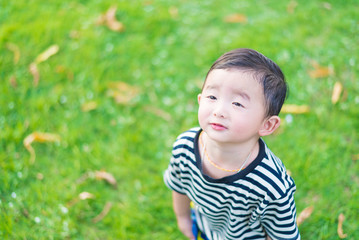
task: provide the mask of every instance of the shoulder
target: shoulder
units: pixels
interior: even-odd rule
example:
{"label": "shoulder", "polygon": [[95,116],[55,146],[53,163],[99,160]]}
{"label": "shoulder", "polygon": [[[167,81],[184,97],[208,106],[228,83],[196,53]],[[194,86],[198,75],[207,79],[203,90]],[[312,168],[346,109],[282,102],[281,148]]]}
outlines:
{"label": "shoulder", "polygon": [[177,138],[173,145],[172,153],[172,157],[176,159],[182,159],[183,157],[189,159],[195,159],[196,151],[197,151],[196,146],[196,144],[199,132],[200,132],[200,127],[195,127],[197,128],[192,128],[180,134]]}
{"label": "shoulder", "polygon": [[175,142],[174,143],[173,148],[175,149],[181,147],[185,146],[183,145],[188,145],[193,147],[193,144],[197,135],[200,130],[199,126],[194,128],[192,128],[182,133],[177,137]]}
{"label": "shoulder", "polygon": [[296,187],[294,181],[288,173],[285,166],[281,160],[269,149],[267,145],[265,145],[265,156],[262,160],[260,164],[256,167],[254,172],[260,180],[260,184],[262,185],[270,199],[272,200],[281,198],[295,191]]}
{"label": "shoulder", "polygon": [[177,138],[177,140],[182,139],[186,139],[193,140],[197,134],[200,130],[200,127],[195,127],[193,128],[192,128],[180,134]]}

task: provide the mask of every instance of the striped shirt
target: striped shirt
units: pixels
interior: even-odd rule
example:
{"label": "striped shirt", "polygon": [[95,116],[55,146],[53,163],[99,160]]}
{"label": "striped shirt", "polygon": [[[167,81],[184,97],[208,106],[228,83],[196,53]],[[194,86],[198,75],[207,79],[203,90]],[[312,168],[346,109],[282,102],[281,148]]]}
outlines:
{"label": "striped shirt", "polygon": [[259,153],[255,160],[243,170],[236,174],[219,179],[212,178],[202,172],[202,166],[198,146],[199,135],[202,130],[198,128],[193,128],[181,134],[174,143],[171,161],[164,175],[165,184],[174,191],[188,196],[195,205],[195,213],[199,228],[210,240],[245,239],[265,239],[266,233],[273,239],[301,239],[296,223],[296,209],[293,195],[296,189],[293,179],[288,175],[284,166],[280,159],[275,156],[260,138],[259,142],[260,148]]}

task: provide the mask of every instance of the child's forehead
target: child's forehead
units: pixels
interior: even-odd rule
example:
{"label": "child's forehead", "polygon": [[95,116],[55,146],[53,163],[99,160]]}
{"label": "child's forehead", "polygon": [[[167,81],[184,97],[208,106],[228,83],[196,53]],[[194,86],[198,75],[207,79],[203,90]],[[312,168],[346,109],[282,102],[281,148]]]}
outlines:
{"label": "child's forehead", "polygon": [[235,81],[231,81],[234,85],[238,80],[238,83],[245,79],[246,80],[252,82],[254,83],[252,84],[259,84],[259,82],[257,76],[253,70],[247,69],[234,69],[230,68],[232,69],[213,69],[208,75],[203,85],[203,90],[205,89],[209,89],[218,88],[222,86],[222,84],[225,84],[228,79],[234,80]]}

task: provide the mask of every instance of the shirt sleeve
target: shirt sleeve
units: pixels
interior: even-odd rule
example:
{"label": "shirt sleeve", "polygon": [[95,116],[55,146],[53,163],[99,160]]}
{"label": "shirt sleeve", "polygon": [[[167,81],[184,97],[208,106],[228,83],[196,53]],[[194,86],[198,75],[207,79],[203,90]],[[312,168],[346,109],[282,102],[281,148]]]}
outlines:
{"label": "shirt sleeve", "polygon": [[176,146],[176,141],[173,147],[172,154],[172,156],[168,167],[164,174],[164,181],[167,187],[174,191],[179,192],[177,193],[185,194],[185,193],[181,179],[181,171],[180,167],[181,163],[181,156],[179,153],[180,150],[178,146]]}
{"label": "shirt sleeve", "polygon": [[269,202],[265,210],[262,215],[261,221],[267,233],[272,239],[284,240],[296,240],[300,239],[300,234],[296,222],[296,209],[294,199],[295,186],[290,187],[286,194],[280,198]]}

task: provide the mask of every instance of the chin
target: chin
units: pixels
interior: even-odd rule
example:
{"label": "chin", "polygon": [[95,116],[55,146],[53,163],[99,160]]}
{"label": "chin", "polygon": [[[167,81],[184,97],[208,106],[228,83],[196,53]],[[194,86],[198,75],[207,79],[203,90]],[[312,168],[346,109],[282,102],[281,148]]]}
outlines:
{"label": "chin", "polygon": [[210,128],[209,130],[205,129],[203,130],[207,135],[209,138],[215,141],[220,142],[229,142],[227,141],[231,139],[228,139],[228,136],[223,132],[225,131],[217,131]]}

